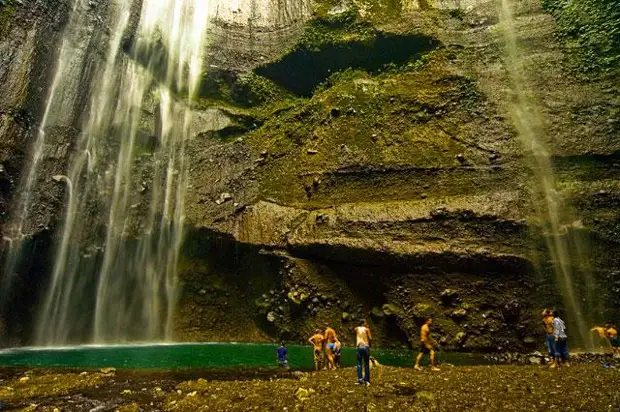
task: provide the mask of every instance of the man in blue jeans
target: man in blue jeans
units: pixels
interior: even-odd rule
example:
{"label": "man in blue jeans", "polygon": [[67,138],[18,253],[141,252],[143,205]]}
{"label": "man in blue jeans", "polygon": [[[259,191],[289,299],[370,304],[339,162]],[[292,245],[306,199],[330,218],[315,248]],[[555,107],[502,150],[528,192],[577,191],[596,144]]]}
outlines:
{"label": "man in blue jeans", "polygon": [[[371,333],[365,320],[362,320],[357,328],[355,328],[356,335],[357,357],[357,368],[358,384],[370,385],[370,355]],[[362,361],[364,366],[364,375],[362,375]]]}
{"label": "man in blue jeans", "polygon": [[563,365],[568,366],[569,354],[567,343],[566,327],[564,321],[560,318],[557,310],[553,311],[554,317],[553,321],[554,331],[554,336],[555,354],[556,362],[550,367],[558,367]]}

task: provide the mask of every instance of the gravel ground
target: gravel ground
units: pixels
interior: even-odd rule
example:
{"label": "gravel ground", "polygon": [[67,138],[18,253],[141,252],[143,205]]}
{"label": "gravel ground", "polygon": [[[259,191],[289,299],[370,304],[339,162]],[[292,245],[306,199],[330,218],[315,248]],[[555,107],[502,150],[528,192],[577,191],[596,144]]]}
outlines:
{"label": "gravel ground", "polygon": [[620,411],[620,368],[604,368],[601,364],[573,365],[556,371],[544,366],[491,366],[457,367],[443,366],[441,371],[433,372],[428,369],[418,372],[410,368],[379,367],[372,370],[372,384],[367,387],[355,385],[355,370],[351,368],[315,373],[295,373],[284,376],[241,377],[237,380],[228,380],[216,375],[213,380],[196,377],[187,381],[188,376],[172,376],[168,380],[164,371],[150,377],[148,373],[68,373],[29,371],[25,381],[22,375],[0,381],[0,396],[7,410],[48,411],[169,411],[349,411],[381,411],[385,410],[416,411]]}

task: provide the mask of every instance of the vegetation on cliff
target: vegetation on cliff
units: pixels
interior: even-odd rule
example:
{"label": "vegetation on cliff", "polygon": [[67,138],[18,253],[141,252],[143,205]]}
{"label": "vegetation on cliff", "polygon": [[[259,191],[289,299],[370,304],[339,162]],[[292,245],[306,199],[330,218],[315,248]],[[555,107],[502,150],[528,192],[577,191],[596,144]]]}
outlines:
{"label": "vegetation on cliff", "polygon": [[582,67],[585,70],[617,71],[620,66],[620,0],[543,0],[543,6],[555,16],[561,33],[566,39],[576,43],[583,48]]}

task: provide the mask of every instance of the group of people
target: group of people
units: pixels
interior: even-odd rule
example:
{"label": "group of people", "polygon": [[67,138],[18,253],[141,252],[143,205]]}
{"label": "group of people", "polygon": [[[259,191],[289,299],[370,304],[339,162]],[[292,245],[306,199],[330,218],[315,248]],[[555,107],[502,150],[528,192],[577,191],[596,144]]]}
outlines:
{"label": "group of people", "polygon": [[544,309],[542,313],[542,321],[546,336],[546,343],[551,360],[550,367],[554,368],[563,365],[568,366],[569,354],[565,322],[560,318],[557,310]]}
{"label": "group of people", "polygon": [[[566,326],[563,320],[560,318],[557,310],[544,309],[542,312],[542,322],[546,335],[546,342],[551,360],[550,367],[555,368],[564,365],[568,366],[569,352],[567,342]],[[597,326],[593,327],[590,331],[598,333],[599,337],[607,341],[611,347],[613,356],[620,356],[620,341],[618,337],[618,331],[615,326],[608,324],[603,327]]]}
{"label": "group of people", "polygon": [[[334,329],[328,326],[324,331],[317,329],[314,334],[307,341],[313,346],[314,362],[315,370],[328,369],[334,369],[340,366],[340,354],[342,345]],[[357,383],[366,386],[370,385],[370,377],[371,363],[377,365],[376,361],[370,354],[370,350],[372,339],[372,335],[366,320],[362,320],[355,329],[357,357]],[[420,349],[416,359],[415,366],[415,370],[421,370],[420,362],[427,353],[430,359],[430,366],[432,371],[439,371],[435,363],[435,350],[437,343],[431,336],[430,327],[432,323],[432,318],[426,317],[421,329]],[[277,355],[280,356],[282,345]],[[280,361],[282,365],[282,359]]]}
{"label": "group of people", "polygon": [[[550,367],[568,366],[569,354],[565,322],[561,319],[557,310],[543,309],[542,314],[542,322],[546,335],[546,342],[551,360]],[[308,341],[313,347],[315,370],[330,369],[335,369],[340,366],[340,356],[342,345],[334,329],[328,326],[323,330],[317,329]],[[368,386],[370,382],[370,370],[371,362],[375,361],[370,355],[372,336],[371,332],[366,321],[362,320],[355,330],[357,354],[357,383]],[[428,353],[431,371],[440,371],[435,362],[435,351],[438,344],[431,336],[432,317],[426,317],[421,328],[419,353],[416,358],[414,368],[421,371],[420,362]],[[590,330],[598,333],[601,338],[608,340],[614,355],[620,356],[620,344],[617,327],[608,324],[603,327],[595,327]],[[287,350],[283,342],[277,351],[280,367],[288,367]]]}
{"label": "group of people", "polygon": [[327,325],[324,331],[317,329],[314,335],[307,340],[313,345],[315,371],[325,368],[330,369],[335,369],[340,366],[340,354],[342,345],[338,338],[335,330]]}
{"label": "group of people", "polygon": [[[316,371],[323,369],[335,369],[340,367],[340,357],[342,345],[334,329],[328,326],[323,330],[317,329],[314,334],[307,340],[313,346],[314,366]],[[355,328],[357,355],[357,368],[358,384],[370,385],[370,365],[371,359],[370,352],[370,348],[372,336],[366,320],[362,320],[359,325]]]}

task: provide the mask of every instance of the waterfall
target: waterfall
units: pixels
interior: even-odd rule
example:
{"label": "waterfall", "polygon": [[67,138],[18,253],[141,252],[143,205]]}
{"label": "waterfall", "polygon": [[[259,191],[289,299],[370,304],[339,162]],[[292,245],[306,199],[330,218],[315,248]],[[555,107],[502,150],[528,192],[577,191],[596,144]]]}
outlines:
{"label": "waterfall", "polygon": [[[568,323],[576,328],[570,331],[573,338],[590,351],[594,346],[587,322],[597,315],[595,298],[592,293],[594,289],[591,273],[586,269],[587,261],[584,251],[584,241],[577,232],[578,227],[557,186],[548,150],[542,140],[545,132],[543,115],[532,86],[526,75],[525,59],[520,50],[510,0],[500,0],[500,23],[505,45],[506,60],[505,62],[511,85],[512,96],[507,99],[510,104],[510,114],[524,148],[530,155],[533,162],[532,167],[541,199],[536,199],[535,206],[544,231],[544,235],[557,283],[563,298]],[[548,303],[540,301],[541,308]]]}
{"label": "waterfall", "polygon": [[87,0],[75,0],[69,19],[63,33],[53,74],[42,115],[31,150],[29,163],[19,186],[5,234],[4,264],[1,268],[3,274],[0,299],[1,305],[5,305],[10,297],[12,282],[22,257],[22,250],[27,239],[36,230],[28,226],[33,204],[33,199],[38,181],[47,178],[40,176],[40,166],[46,155],[45,151],[47,140],[47,129],[51,126],[71,126],[75,103],[78,97],[79,81],[85,62],[88,43],[93,34],[92,26],[87,23],[89,6]]}
{"label": "waterfall", "polygon": [[[118,0],[114,6],[112,31],[105,64],[97,78],[79,142],[71,160],[68,179],[72,182],[49,287],[37,321],[36,343],[40,345],[57,345],[79,340],[85,328],[91,331],[94,343],[165,340],[170,337],[172,314],[178,293],[177,267],[183,238],[184,198],[187,182],[185,143],[189,137],[192,118],[191,102],[198,88],[202,72],[209,8],[206,0],[143,0],[137,29],[129,47],[125,38],[131,19],[133,2]],[[142,132],[143,115],[150,107],[157,112],[157,136],[152,148],[145,153]]]}

